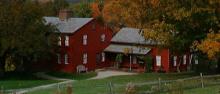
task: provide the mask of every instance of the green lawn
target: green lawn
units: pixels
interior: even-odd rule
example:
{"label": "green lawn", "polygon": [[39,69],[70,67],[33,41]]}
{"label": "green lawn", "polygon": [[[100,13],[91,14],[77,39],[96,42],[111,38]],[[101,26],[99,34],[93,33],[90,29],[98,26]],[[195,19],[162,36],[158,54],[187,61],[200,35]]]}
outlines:
{"label": "green lawn", "polygon": [[[105,94],[109,93],[109,82],[112,82],[114,91],[118,93],[119,94],[123,94],[125,90],[126,86],[127,83],[131,82],[136,83],[140,83],[152,81],[158,81],[156,80],[160,77],[163,80],[172,80],[182,78],[191,77],[197,75],[193,73],[179,73],[181,74],[175,73],[144,73],[142,74],[134,75],[120,76],[116,76],[103,79],[89,80],[82,80],[76,81],[73,85],[73,93],[76,94]],[[34,92],[30,92],[30,94],[54,94],[54,91],[56,91],[56,88],[52,89],[48,89]],[[147,90],[151,87],[147,86],[142,86],[137,88],[139,89],[137,90]],[[64,90],[65,90],[65,88],[61,89]]]}
{"label": "green lawn", "polygon": [[59,81],[51,80],[2,80],[4,81],[0,81],[0,87],[3,87],[5,89],[16,89],[25,88],[29,88],[42,85],[53,83],[57,82]]}
{"label": "green lawn", "polygon": [[220,94],[220,85],[216,86],[214,86],[203,88],[190,89],[185,91],[184,90],[184,94]]}
{"label": "green lawn", "polygon": [[0,87],[6,89],[13,89],[28,88],[37,86],[42,85],[53,83],[58,82],[60,81],[51,80],[47,80],[39,78],[34,75],[32,74],[34,73],[10,73],[8,74],[7,74],[3,77],[5,78],[0,78]]}
{"label": "green lawn", "polygon": [[60,72],[48,72],[47,74],[55,77],[62,78],[70,79],[79,80],[83,80],[97,76],[97,73],[96,72],[92,72],[77,74],[68,73]]}

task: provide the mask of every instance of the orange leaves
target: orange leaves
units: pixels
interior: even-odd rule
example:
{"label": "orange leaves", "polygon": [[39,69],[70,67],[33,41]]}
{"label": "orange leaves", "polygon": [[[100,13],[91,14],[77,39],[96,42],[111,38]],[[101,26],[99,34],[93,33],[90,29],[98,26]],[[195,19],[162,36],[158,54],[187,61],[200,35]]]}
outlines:
{"label": "orange leaves", "polygon": [[91,6],[93,14],[94,19],[95,18],[101,15],[101,11],[99,11],[99,7],[97,6],[100,5],[96,2],[92,3]]}
{"label": "orange leaves", "polygon": [[220,54],[220,33],[214,33],[212,32],[207,34],[207,38],[201,42],[201,43],[197,45],[197,48],[202,51],[202,52],[207,54],[210,59],[212,59],[218,56],[216,56],[219,52]]}

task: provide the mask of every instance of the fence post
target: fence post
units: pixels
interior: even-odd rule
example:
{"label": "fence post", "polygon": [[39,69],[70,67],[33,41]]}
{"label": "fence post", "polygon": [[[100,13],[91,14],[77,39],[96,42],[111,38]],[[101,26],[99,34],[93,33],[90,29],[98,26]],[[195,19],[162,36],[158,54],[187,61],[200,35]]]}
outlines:
{"label": "fence post", "polygon": [[200,73],[201,85],[203,89],[204,87],[203,75],[204,74]]}
{"label": "fence post", "polygon": [[161,86],[161,78],[159,76],[158,81],[158,89],[160,92]]}
{"label": "fence post", "polygon": [[5,87],[1,86],[1,90],[0,94],[3,94],[4,92],[4,88]]}
{"label": "fence post", "polygon": [[110,94],[114,94],[113,89],[112,82],[109,82],[109,86]]}

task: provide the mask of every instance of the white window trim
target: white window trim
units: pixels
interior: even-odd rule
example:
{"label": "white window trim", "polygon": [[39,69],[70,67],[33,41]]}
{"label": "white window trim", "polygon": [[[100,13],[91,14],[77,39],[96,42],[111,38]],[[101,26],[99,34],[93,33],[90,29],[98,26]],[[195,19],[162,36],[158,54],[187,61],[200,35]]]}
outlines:
{"label": "white window trim", "polygon": [[185,54],[183,57],[183,64],[186,65],[186,61],[187,57]]}
{"label": "white window trim", "polygon": [[62,39],[60,35],[58,38],[58,46],[61,46],[62,44]]}
{"label": "white window trim", "polygon": [[88,62],[88,55],[89,54],[85,53],[83,55],[83,64],[87,64]]}
{"label": "white window trim", "polygon": [[105,62],[105,53],[103,51],[101,54],[102,58],[101,61],[104,62]]}
{"label": "white window trim", "polygon": [[64,62],[65,64],[69,64],[68,58],[68,54],[65,54],[64,57]]}
{"label": "white window trim", "polygon": [[106,36],[107,35],[103,34],[101,36],[101,41],[104,42],[105,42]]}
{"label": "white window trim", "polygon": [[69,46],[69,36],[65,36],[65,46]]}
{"label": "white window trim", "polygon": [[88,35],[83,35],[83,45],[87,45],[88,41]]}
{"label": "white window trim", "polygon": [[57,63],[60,64],[61,64],[61,55],[59,54],[57,54]]}
{"label": "white window trim", "polygon": [[173,59],[173,65],[174,67],[177,66],[177,56],[174,56]]}
{"label": "white window trim", "polygon": [[161,56],[156,56],[156,66],[160,67],[161,65]]}

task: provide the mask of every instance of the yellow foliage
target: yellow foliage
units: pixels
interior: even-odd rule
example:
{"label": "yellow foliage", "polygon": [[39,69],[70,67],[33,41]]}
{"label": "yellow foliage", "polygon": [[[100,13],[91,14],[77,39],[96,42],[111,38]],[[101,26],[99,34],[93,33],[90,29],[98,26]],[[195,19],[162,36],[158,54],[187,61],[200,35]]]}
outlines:
{"label": "yellow foliage", "polygon": [[127,54],[132,51],[131,50],[130,48],[124,48],[123,51],[124,49],[124,54],[127,55],[129,55]]}
{"label": "yellow foliage", "polygon": [[212,59],[218,56],[216,55],[220,53],[220,33],[214,33],[212,32],[207,34],[207,38],[201,42],[201,43],[197,45],[197,48],[202,51],[202,52],[207,54],[210,59]]}

